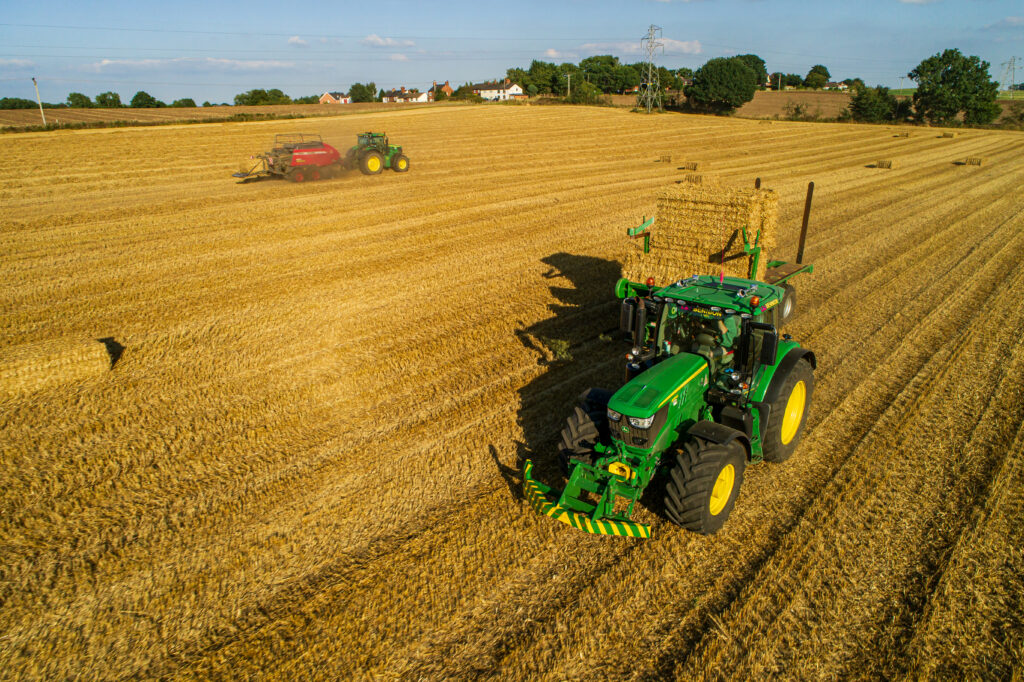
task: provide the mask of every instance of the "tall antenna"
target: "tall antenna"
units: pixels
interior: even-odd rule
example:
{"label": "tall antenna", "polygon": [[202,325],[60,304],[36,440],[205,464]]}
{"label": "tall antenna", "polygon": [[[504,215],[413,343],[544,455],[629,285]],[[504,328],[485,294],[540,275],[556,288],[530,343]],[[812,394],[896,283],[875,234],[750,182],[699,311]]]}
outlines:
{"label": "tall antenna", "polygon": [[660,40],[662,28],[650,24],[648,32],[641,40],[641,46],[646,55],[646,60],[643,79],[638,96],[637,104],[639,108],[645,108],[648,114],[656,107],[660,110],[662,107],[660,82],[658,69],[654,66],[654,55],[660,47],[663,53],[664,44]]}
{"label": "tall antenna", "polygon": [[1015,70],[1017,57],[1011,57],[1008,61],[1001,64],[1005,68],[1003,74],[1003,83],[1009,82],[1010,99],[1015,99],[1015,88],[1016,84],[1015,77]]}

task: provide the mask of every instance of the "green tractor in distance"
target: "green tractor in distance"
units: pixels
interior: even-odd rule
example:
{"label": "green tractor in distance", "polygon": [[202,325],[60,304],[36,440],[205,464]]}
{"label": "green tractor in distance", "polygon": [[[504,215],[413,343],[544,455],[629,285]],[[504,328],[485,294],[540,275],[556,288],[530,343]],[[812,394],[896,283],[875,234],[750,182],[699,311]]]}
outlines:
{"label": "green tractor in distance", "polygon": [[[783,462],[793,453],[804,429],[814,388],[815,354],[780,332],[785,301],[792,303],[792,288],[785,282],[795,275],[813,271],[813,265],[801,265],[807,212],[796,265],[772,260],[763,281],[738,277],[697,275],[657,288],[652,277],[642,284],[621,278],[615,292],[622,301],[620,328],[632,337],[632,349],[626,356],[625,386],[614,392],[592,388],[584,392],[561,434],[559,463],[568,480],[561,494],[532,477],[532,461],[524,464],[524,493],[534,510],[583,531],[597,534],[649,538],[650,526],[629,520],[636,503],[653,479],[665,480],[665,515],[676,524],[701,534],[713,534],[723,525],[735,504],[747,462]],[[744,233],[744,248],[750,259],[749,273],[756,272],[761,249],[757,241],[751,247]],[[652,220],[626,232],[630,237],[643,237]]]}
{"label": "green tractor in distance", "polygon": [[369,175],[381,173],[386,167],[398,172],[405,172],[409,170],[409,158],[404,154],[401,146],[390,145],[386,133],[364,132],[357,135],[357,143],[348,150],[345,159],[345,166],[349,169],[357,168],[363,173]]}

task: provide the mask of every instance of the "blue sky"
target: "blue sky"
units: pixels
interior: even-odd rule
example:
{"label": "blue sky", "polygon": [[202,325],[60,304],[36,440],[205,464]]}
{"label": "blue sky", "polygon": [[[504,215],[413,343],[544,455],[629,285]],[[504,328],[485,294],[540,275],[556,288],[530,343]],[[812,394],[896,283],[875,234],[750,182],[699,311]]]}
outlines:
{"label": "blue sky", "polygon": [[[640,40],[651,23],[662,27],[666,50],[657,60],[666,67],[698,67],[710,58],[752,52],[765,59],[769,70],[804,74],[817,62],[828,66],[834,79],[860,77],[870,84],[900,85],[900,78],[925,58],[950,46],[988,61],[997,81],[1009,57],[1024,58],[1024,4],[1019,0],[850,0],[844,2],[781,0],[527,0],[521,2],[384,0],[365,2],[307,0],[301,3],[257,0],[226,3],[179,0],[157,3],[139,1],[26,3],[3,0],[0,15],[0,96],[34,97],[30,77],[37,76],[44,101],[60,102],[73,90],[93,96],[112,89],[126,101],[140,89],[166,101],[185,97],[222,103],[251,88],[279,88],[294,96],[346,89],[354,82],[374,81],[379,87],[425,87],[435,80],[457,84],[503,76],[507,67],[528,66],[532,59],[578,62],[584,56],[611,53],[629,62],[640,60]],[[1024,80],[1024,59],[1018,59],[1017,82]]]}

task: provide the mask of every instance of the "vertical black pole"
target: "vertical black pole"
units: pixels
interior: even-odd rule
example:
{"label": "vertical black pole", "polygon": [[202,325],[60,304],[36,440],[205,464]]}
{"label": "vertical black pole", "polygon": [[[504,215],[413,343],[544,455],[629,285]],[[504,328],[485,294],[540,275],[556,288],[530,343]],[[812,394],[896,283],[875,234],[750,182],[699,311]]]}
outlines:
{"label": "vertical black pole", "polygon": [[810,213],[814,187],[814,181],[808,183],[808,186],[802,225],[796,262],[798,264],[802,264],[807,231],[808,227]]}

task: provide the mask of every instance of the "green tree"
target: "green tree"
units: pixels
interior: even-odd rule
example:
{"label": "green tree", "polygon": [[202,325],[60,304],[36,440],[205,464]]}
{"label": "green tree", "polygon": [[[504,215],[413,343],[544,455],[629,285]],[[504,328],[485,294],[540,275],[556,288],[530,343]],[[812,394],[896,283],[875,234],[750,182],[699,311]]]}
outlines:
{"label": "green tree", "polygon": [[97,95],[95,99],[95,103],[97,107],[112,108],[118,108],[123,107],[119,94],[115,92],[109,91]]}
{"label": "green tree", "polygon": [[571,94],[567,97],[567,101],[574,104],[594,104],[600,101],[602,93],[601,89],[594,84],[583,80],[578,84],[573,82]]}
{"label": "green tree", "polygon": [[207,101],[204,101],[202,105],[204,107],[209,107],[214,106],[211,102]]}
{"label": "green tree", "polygon": [[694,74],[694,70],[686,67],[682,67],[677,70],[676,73],[679,78],[692,78]]}
{"label": "green tree", "polygon": [[727,113],[753,99],[755,88],[755,76],[744,60],[732,57],[711,59],[696,71],[692,84],[685,89],[685,93],[691,106],[696,109],[721,114]]}
{"label": "green tree", "polygon": [[38,106],[36,102],[30,99],[5,97],[0,99],[0,109],[28,109],[35,108]]}
{"label": "green tree", "polygon": [[315,104],[319,103],[320,96],[314,94],[291,99],[294,104]]}
{"label": "green tree", "polygon": [[166,105],[144,91],[138,91],[132,98],[130,104],[131,108],[155,108]]}
{"label": "green tree", "polygon": [[196,107],[195,101],[191,98],[183,98],[172,101],[171,107],[186,108],[192,108]]}
{"label": "green tree", "polygon": [[533,60],[528,70],[529,82],[536,86],[540,94],[549,94],[557,91],[558,84],[560,80],[558,67],[553,63],[546,62],[537,60]]}
{"label": "green tree", "polygon": [[94,105],[89,97],[81,93],[75,92],[70,92],[67,98],[67,105],[72,108],[90,108]]}
{"label": "green tree", "polygon": [[815,89],[820,89],[824,87],[828,81],[828,77],[820,73],[815,72],[811,72],[803,79],[803,85],[808,88]]}
{"label": "green tree", "polygon": [[529,96],[534,97],[538,95],[539,89],[537,85],[533,83],[531,83],[527,86],[526,91]]}
{"label": "green tree", "polygon": [[349,92],[349,96],[353,103],[357,103],[372,102],[376,100],[377,96],[377,88],[374,82],[370,82],[365,84],[357,82],[352,85]]}
{"label": "green tree", "polygon": [[948,49],[923,61],[907,75],[918,84],[913,97],[914,108],[918,118],[937,125],[944,125],[954,122],[962,114],[964,123],[971,125],[988,124],[999,116],[1001,109],[996,100],[998,93],[998,83],[990,79],[989,64],[976,56],[965,57],[958,49]]}
{"label": "green tree", "polygon": [[797,74],[786,74],[784,77],[783,83],[785,87],[800,87],[803,83],[803,78]]}
{"label": "green tree", "polygon": [[755,84],[757,89],[764,89],[764,83],[766,82],[768,74],[764,60],[758,56],[753,54],[746,54],[737,56],[755,73]]}
{"label": "green tree", "polygon": [[825,81],[831,80],[831,75],[827,67],[823,65],[818,64],[813,66],[808,73],[808,77],[813,74],[819,74],[825,77]]}
{"label": "green tree", "polygon": [[880,123],[894,120],[897,108],[897,99],[890,93],[888,88],[881,86],[873,88],[858,88],[852,97],[849,106],[850,113],[853,119],[858,122]]}
{"label": "green tree", "polygon": [[846,84],[851,91],[854,91],[860,89],[864,89],[866,86],[863,80],[859,78],[847,78],[842,81],[842,83]]}
{"label": "green tree", "polygon": [[601,92],[608,93],[616,91],[618,82],[616,76],[616,71],[620,64],[618,58],[611,55],[601,55],[586,58],[580,61],[579,68],[583,71],[585,80],[599,88]]}

